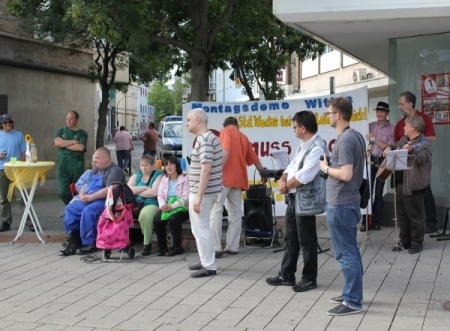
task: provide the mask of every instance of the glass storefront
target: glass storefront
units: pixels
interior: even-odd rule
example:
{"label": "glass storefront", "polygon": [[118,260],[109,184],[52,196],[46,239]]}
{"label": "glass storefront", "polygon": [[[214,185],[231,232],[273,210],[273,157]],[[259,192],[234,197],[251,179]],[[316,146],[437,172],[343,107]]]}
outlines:
{"label": "glass storefront", "polygon": [[[450,33],[440,34],[390,40],[390,64],[389,71],[390,83],[389,87],[390,121],[395,124],[400,118],[401,114],[397,107],[398,97],[401,93],[408,90],[417,96],[416,110],[426,110],[435,123],[436,140],[433,144],[433,161],[431,187],[435,196],[450,196],[450,155],[448,143],[450,142],[450,122],[449,118],[450,104]],[[427,77],[432,78],[427,81]]]}

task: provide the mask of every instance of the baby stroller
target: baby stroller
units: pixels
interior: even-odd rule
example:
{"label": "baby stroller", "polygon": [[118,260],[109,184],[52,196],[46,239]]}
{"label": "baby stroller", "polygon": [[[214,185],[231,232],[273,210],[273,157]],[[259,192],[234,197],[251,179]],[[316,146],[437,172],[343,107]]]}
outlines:
{"label": "baby stroller", "polygon": [[[97,227],[97,234],[96,245],[98,249],[103,249],[102,257],[102,261],[107,262],[118,262],[122,260],[124,251],[127,252],[129,259],[133,259],[135,256],[135,251],[129,238],[129,227],[133,225],[132,207],[130,203],[127,203],[126,198],[130,193],[126,194],[126,190],[130,190],[127,185],[119,184],[109,186],[105,204],[105,208],[100,217]],[[120,258],[111,258],[111,250],[120,250]]]}

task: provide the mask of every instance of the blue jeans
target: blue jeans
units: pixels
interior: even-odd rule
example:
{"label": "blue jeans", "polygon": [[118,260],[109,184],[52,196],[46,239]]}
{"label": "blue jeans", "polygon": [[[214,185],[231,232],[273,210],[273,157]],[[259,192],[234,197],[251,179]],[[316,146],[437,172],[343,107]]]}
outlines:
{"label": "blue jeans", "polygon": [[362,279],[363,273],[362,262],[356,239],[357,235],[357,225],[361,217],[359,202],[341,205],[327,205],[327,219],[331,237],[332,244],[336,260],[340,263],[344,278],[343,296],[344,304],[353,309],[362,309],[363,293],[363,286]]}

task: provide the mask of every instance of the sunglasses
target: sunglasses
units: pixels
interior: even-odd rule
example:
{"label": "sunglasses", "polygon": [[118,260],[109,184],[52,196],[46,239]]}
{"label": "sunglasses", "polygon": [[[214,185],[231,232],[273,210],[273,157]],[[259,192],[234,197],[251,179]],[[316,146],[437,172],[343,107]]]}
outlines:
{"label": "sunglasses", "polygon": [[5,120],[7,121],[3,121],[2,124],[10,124],[14,123],[10,120]]}

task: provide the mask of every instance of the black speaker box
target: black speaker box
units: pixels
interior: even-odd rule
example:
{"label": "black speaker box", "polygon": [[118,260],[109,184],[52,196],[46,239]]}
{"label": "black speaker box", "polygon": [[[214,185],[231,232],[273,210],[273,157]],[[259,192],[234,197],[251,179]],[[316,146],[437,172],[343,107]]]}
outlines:
{"label": "black speaker box", "polygon": [[273,222],[272,201],[272,197],[265,197],[267,198],[251,199],[248,198],[244,199],[244,227],[246,231],[248,230],[252,232],[271,233],[273,232]]}

